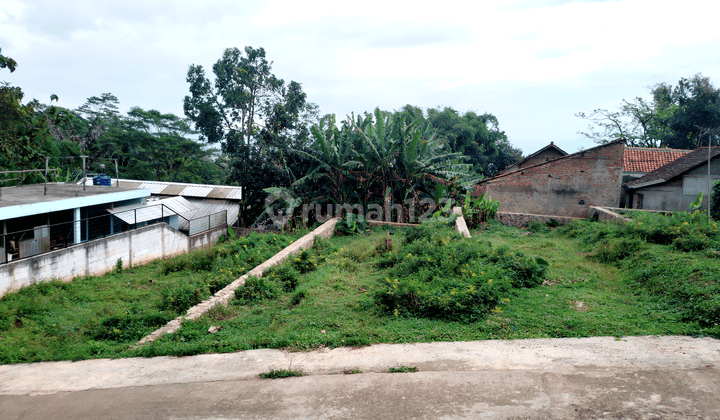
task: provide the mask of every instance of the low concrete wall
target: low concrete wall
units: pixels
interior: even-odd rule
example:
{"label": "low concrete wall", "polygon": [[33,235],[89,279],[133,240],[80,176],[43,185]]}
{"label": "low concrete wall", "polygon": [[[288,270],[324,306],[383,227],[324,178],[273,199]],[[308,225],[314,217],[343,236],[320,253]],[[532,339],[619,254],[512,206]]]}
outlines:
{"label": "low concrete wall", "polygon": [[313,231],[301,238],[282,250],[274,256],[231,283],[227,286],[209,298],[188,310],[184,316],[177,317],[164,326],[145,337],[138,342],[135,346],[140,346],[153,341],[163,334],[175,332],[181,325],[184,320],[192,320],[197,319],[219,304],[226,304],[234,297],[234,293],[237,288],[241,287],[250,276],[254,276],[261,277],[265,270],[282,262],[290,256],[313,246],[315,237],[329,238],[333,235],[338,219],[334,218],[329,220]]}
{"label": "low concrete wall", "polygon": [[455,221],[455,227],[456,231],[467,238],[470,238],[471,236],[462,212],[462,207],[453,207],[453,213],[458,215],[458,217]]}
{"label": "low concrete wall", "polygon": [[588,218],[597,218],[597,220],[603,220],[621,222],[628,222],[632,221],[632,220],[612,211],[612,209],[592,206],[589,207]]}
{"label": "low concrete wall", "polygon": [[215,244],[219,240],[220,236],[227,235],[227,227],[228,226],[225,225],[200,233],[193,235],[188,238],[188,252],[196,249],[209,247]]}
{"label": "low concrete wall", "polygon": [[55,279],[69,281],[78,276],[103,274],[113,270],[119,258],[123,261],[123,268],[145,264],[154,260],[179,255],[195,249],[212,245],[226,230],[225,226],[189,237],[164,223],[158,223],[54,251],[0,265],[0,297],[6,293],[34,283]]}
{"label": "low concrete wall", "polygon": [[538,221],[544,223],[546,223],[553,219],[562,224],[567,223],[574,219],[580,219],[575,217],[570,217],[546,215],[529,214],[521,213],[498,212],[495,217],[496,220],[505,225],[520,227],[525,227],[529,221]]}

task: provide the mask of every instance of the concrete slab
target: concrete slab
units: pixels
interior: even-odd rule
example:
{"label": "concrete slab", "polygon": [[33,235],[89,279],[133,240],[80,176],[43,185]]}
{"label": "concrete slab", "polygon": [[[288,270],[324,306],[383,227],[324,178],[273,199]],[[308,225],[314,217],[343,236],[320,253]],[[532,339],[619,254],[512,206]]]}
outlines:
{"label": "concrete slab", "polygon": [[[399,418],[615,419],[619,418],[652,419],[720,418],[720,340],[683,337],[629,337],[618,341],[612,337],[380,345],[357,349],[345,348],[307,352],[260,350],[226,354],[144,359],[97,360],[0,366],[0,417],[4,419],[103,418]],[[258,373],[280,368],[302,370],[310,376],[275,380],[258,380]],[[384,374],[390,366],[418,366],[420,373]],[[342,375],[348,369],[361,369],[362,374]]]}

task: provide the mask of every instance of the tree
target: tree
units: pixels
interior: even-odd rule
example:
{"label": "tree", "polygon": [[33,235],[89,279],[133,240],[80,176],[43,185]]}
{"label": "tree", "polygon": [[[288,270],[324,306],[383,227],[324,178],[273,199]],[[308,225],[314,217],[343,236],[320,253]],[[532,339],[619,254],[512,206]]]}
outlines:
{"label": "tree", "polygon": [[210,156],[212,152],[204,149],[202,144],[187,137],[198,134],[190,128],[189,121],[172,114],[163,114],[155,109],[147,111],[134,106],[128,113],[127,124],[129,134],[134,137],[133,141],[137,146],[136,159],[144,164],[153,175],[153,179],[175,182],[190,162]]}
{"label": "tree", "polygon": [[428,109],[426,118],[422,109],[409,105],[407,105],[397,112],[403,118],[428,123],[437,129],[439,138],[445,143],[451,152],[460,153],[468,158],[467,162],[472,164],[476,173],[483,176],[490,176],[514,162],[522,158],[521,151],[512,147],[508,142],[506,134],[500,130],[497,118],[490,113],[478,114],[471,111],[461,114],[451,107]]}
{"label": "tree", "polygon": [[214,81],[210,81],[201,65],[190,65],[187,77],[191,93],[184,99],[184,113],[193,123],[203,139],[210,143],[221,143],[221,150],[229,159],[228,183],[237,183],[245,187],[244,196],[243,217],[247,223],[263,210],[260,206],[265,197],[263,189],[270,187],[288,186],[293,179],[292,173],[304,172],[302,159],[298,161],[286,151],[296,148],[303,148],[309,137],[308,125],[317,113],[317,108],[308,102],[300,84],[296,82],[286,83],[271,73],[271,63],[266,58],[265,49],[248,47],[241,51],[236,48],[226,49],[222,56],[213,66]]}
{"label": "tree", "polygon": [[17,66],[17,63],[13,58],[2,55],[2,48],[0,48],[0,69],[5,68],[9,69],[10,73],[14,72]]}
{"label": "tree", "polygon": [[[649,147],[666,147],[682,149],[694,149],[704,144],[700,134],[705,130],[720,126],[720,90],[713,87],[708,77],[697,74],[689,79],[681,78],[677,86],[661,83],[656,85],[651,89],[652,101],[648,102],[642,98],[636,98],[632,103],[624,100],[617,111],[597,109],[588,114],[581,112],[575,116],[591,121],[588,132],[580,132],[597,143],[603,143],[623,137],[630,146]],[[712,142],[717,142],[717,135]]]}

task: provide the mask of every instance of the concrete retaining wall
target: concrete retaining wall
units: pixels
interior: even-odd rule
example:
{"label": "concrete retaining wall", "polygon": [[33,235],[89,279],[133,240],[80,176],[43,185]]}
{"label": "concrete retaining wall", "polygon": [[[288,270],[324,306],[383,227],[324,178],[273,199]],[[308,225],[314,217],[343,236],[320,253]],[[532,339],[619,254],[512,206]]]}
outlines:
{"label": "concrete retaining wall", "polygon": [[121,258],[124,268],[145,264],[154,260],[179,255],[195,249],[211,245],[227,230],[225,226],[189,237],[164,223],[158,223],[147,226],[32,257],[15,261],[0,265],[0,297],[6,293],[34,283],[55,279],[69,281],[78,276],[103,274],[113,270],[117,262]]}
{"label": "concrete retaining wall", "polygon": [[505,225],[513,226],[521,228],[526,226],[529,221],[538,221],[542,223],[546,223],[553,219],[562,224],[567,223],[574,219],[579,219],[574,217],[568,217],[548,215],[544,215],[520,213],[498,212],[495,217],[496,220]]}
{"label": "concrete retaining wall", "polygon": [[590,206],[589,211],[588,218],[597,218],[597,220],[603,220],[621,222],[628,222],[633,220],[624,217],[617,213],[613,212],[611,208],[605,208]]}
{"label": "concrete retaining wall", "polygon": [[157,330],[140,340],[136,345],[140,346],[155,340],[163,334],[175,332],[181,325],[184,320],[192,320],[197,319],[219,304],[226,304],[234,297],[234,293],[236,289],[244,284],[247,278],[251,276],[262,277],[264,271],[271,267],[279,264],[290,256],[313,246],[315,237],[329,238],[333,235],[338,219],[333,218],[303,237],[293,243],[263,263],[259,265],[224,288],[209,298],[188,310],[184,316],[178,317],[171,321],[163,327]]}

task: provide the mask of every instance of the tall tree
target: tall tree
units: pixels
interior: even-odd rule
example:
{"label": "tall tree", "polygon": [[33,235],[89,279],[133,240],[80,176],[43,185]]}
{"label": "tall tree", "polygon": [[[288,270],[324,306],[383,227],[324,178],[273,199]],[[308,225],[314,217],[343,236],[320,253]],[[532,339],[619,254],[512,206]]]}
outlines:
{"label": "tall tree", "polygon": [[[580,133],[598,143],[604,143],[619,138],[625,139],[628,145],[644,147],[666,147],[682,149],[693,149],[707,144],[707,136],[703,136],[704,132],[720,127],[720,89],[714,88],[709,79],[699,74],[689,78],[681,78],[676,86],[664,83],[657,84],[651,89],[652,101],[647,101],[640,97],[631,102],[623,100],[620,107],[616,110],[597,109],[588,114],[581,112],[575,115],[591,122],[589,131]],[[715,145],[718,141],[717,134],[712,141]]]}
{"label": "tall tree", "polygon": [[[262,189],[278,186],[288,186],[292,179],[293,161],[286,151],[307,142],[309,136],[308,125],[317,113],[316,107],[306,101],[306,96],[298,82],[286,84],[272,73],[272,63],[267,60],[265,50],[248,46],[242,51],[236,48],[226,49],[222,56],[212,67],[214,81],[208,78],[203,67],[199,65],[190,65],[187,77],[190,93],[184,100],[185,115],[192,121],[203,139],[210,143],[220,143],[222,151],[229,159],[230,165],[227,181],[245,186],[243,208],[250,214],[241,216],[247,221],[254,221],[255,214],[262,211],[261,205],[265,196]],[[299,166],[294,172],[302,170]]]}

